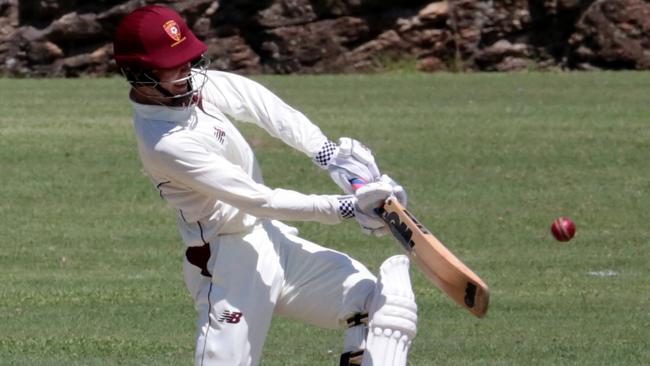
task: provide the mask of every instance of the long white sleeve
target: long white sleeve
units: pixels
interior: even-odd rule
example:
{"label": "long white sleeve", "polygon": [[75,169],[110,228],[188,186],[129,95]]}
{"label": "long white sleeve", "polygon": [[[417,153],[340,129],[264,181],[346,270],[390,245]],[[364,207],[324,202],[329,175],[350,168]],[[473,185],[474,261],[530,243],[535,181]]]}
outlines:
{"label": "long white sleeve", "polygon": [[306,195],[295,191],[282,189],[272,189],[263,184],[255,182],[241,167],[230,162],[223,157],[207,150],[197,141],[189,136],[181,136],[172,140],[164,140],[156,146],[157,153],[150,163],[154,164],[158,171],[164,171],[178,183],[194,191],[223,202],[244,212],[260,218],[299,221],[315,221],[328,224],[334,224],[340,221],[337,195]]}
{"label": "long white sleeve", "polygon": [[[133,102],[134,112],[134,124],[141,159],[145,170],[162,197],[176,210],[179,230],[186,244],[190,246],[201,245],[219,235],[245,232],[253,226],[259,218],[267,218],[294,221],[314,221],[329,224],[337,223],[348,217],[345,200],[340,201],[338,195],[310,195],[284,189],[273,189],[264,185],[260,170],[252,150],[244,138],[223,112],[208,100],[204,100],[200,107],[180,109],[154,105],[144,105]],[[266,118],[269,127],[306,151],[310,143],[321,138],[322,134],[309,123],[300,128],[289,122],[296,134],[285,134],[281,132],[285,122],[272,122]]]}
{"label": "long white sleeve", "polygon": [[305,115],[291,107],[262,85],[250,79],[231,73],[216,71],[208,71],[208,80],[201,95],[210,104],[214,105],[223,113],[241,121],[254,123],[263,128],[271,135],[282,140],[282,141],[312,158],[319,150],[327,140],[326,136]]}

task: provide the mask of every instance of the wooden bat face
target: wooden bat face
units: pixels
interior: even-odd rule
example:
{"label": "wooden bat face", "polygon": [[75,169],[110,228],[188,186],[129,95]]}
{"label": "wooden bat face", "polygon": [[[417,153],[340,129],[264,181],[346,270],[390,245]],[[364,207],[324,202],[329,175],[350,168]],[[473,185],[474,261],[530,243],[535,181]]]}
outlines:
{"label": "wooden bat face", "polygon": [[428,278],[430,280],[457,303],[479,318],[484,316],[487,312],[489,300],[489,290],[486,284],[451,252],[409,212],[395,198],[389,198],[383,207],[378,212],[389,228],[393,235]]}

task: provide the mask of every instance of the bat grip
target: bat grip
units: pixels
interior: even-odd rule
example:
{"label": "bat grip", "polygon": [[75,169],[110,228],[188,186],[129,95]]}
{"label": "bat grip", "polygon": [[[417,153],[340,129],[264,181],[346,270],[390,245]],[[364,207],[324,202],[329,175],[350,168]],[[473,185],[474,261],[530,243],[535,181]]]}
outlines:
{"label": "bat grip", "polygon": [[368,183],[364,180],[360,178],[353,178],[349,180],[349,182],[353,190],[354,192]]}

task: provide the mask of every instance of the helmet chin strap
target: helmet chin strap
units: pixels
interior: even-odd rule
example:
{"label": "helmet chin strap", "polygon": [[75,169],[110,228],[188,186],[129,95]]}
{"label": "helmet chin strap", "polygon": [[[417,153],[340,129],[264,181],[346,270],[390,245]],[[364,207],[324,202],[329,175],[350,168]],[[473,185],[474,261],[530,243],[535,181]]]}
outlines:
{"label": "helmet chin strap", "polygon": [[176,98],[176,95],[173,94],[159,84],[155,84],[154,88],[164,96],[168,98]]}

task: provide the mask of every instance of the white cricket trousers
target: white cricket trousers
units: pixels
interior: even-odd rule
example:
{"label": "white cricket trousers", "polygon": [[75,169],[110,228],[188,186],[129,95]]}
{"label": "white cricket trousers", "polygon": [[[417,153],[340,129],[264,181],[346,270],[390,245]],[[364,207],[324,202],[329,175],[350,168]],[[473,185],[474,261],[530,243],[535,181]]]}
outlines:
{"label": "white cricket trousers", "polygon": [[195,302],[195,307],[198,314],[195,361],[195,366],[249,366],[259,364],[264,342],[268,332],[273,314],[279,314],[326,328],[338,328],[343,326],[346,319],[355,314],[365,311],[374,291],[376,278],[365,266],[344,254],[318,245],[296,236],[297,230],[277,221],[266,220],[261,222],[248,234],[222,236],[210,243],[211,255],[207,267],[212,277],[202,275],[200,269],[185,259],[183,271],[187,287]]}

